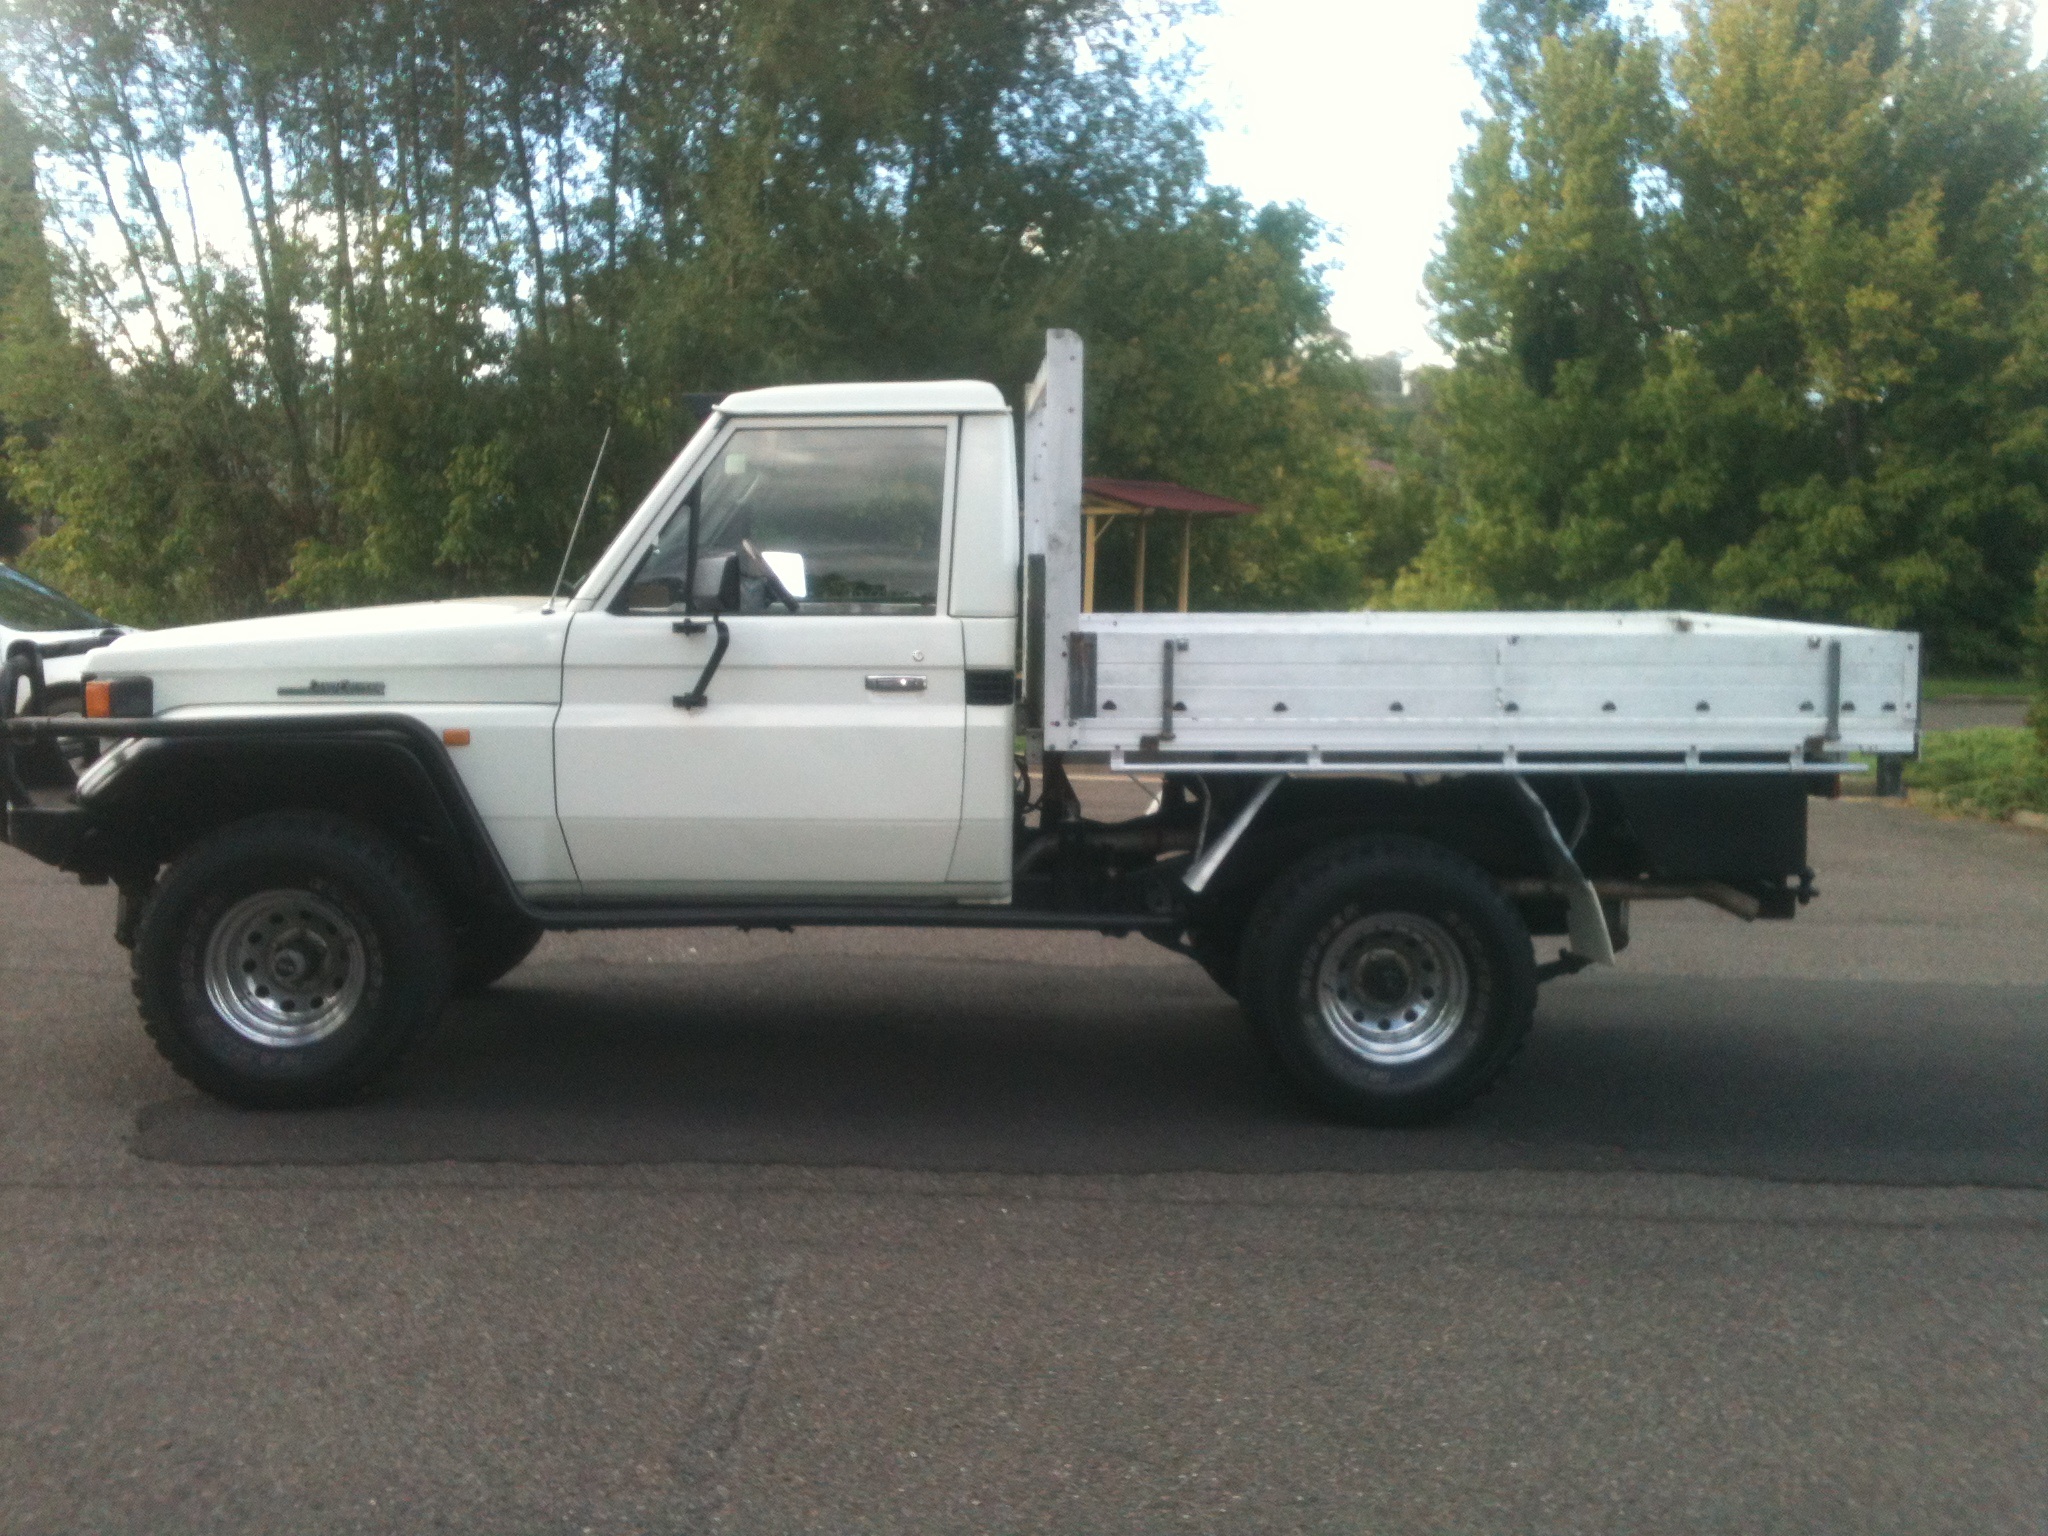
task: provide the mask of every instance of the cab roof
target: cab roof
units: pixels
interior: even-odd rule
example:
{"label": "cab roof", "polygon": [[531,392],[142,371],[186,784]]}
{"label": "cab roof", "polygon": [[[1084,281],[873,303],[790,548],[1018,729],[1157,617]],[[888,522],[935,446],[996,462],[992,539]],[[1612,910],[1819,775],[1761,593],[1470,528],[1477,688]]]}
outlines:
{"label": "cab roof", "polygon": [[1007,413],[1008,408],[999,389],[988,383],[969,381],[864,383],[783,386],[729,395],[718,407],[723,414],[738,417],[806,415],[942,415]]}

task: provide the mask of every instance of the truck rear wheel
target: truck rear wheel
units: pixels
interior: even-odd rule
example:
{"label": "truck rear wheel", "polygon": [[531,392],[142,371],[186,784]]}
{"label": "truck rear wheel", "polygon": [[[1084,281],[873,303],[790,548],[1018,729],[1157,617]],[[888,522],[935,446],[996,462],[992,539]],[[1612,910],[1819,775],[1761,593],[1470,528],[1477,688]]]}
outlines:
{"label": "truck rear wheel", "polygon": [[450,993],[452,950],[440,901],[408,857],[382,834],[338,817],[315,813],[278,813],[235,824],[201,842],[173,865],[141,913],[133,956],[135,989],[147,1032],[173,1068],[206,1093],[242,1107],[271,1109],[319,1106],[354,1098],[391,1066],[419,1031],[437,1018]]}
{"label": "truck rear wheel", "polygon": [[1536,986],[1531,939],[1518,913],[1478,866],[1421,840],[1385,836],[1346,843],[1304,861],[1280,879],[1262,900],[1246,938],[1243,999],[1288,1072],[1322,1107],[1347,1120],[1389,1126],[1420,1124],[1453,1113],[1489,1089],[1519,1052],[1533,1020]]}

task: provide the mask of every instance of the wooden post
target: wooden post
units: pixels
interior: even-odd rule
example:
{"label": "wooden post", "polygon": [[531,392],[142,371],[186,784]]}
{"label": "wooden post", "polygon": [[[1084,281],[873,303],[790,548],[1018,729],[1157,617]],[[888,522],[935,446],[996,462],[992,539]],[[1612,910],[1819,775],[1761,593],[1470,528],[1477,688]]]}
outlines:
{"label": "wooden post", "polygon": [[1179,611],[1183,614],[1190,612],[1191,534],[1193,514],[1183,514],[1183,535],[1181,543],[1179,574]]}
{"label": "wooden post", "polygon": [[1148,538],[1151,515],[1143,512],[1139,518],[1139,524],[1134,605],[1134,613],[1145,613]]}
{"label": "wooden post", "polygon": [[1085,512],[1086,530],[1082,613],[1091,613],[1095,612],[1095,599],[1097,560],[1097,548],[1105,522],[1098,514]]}

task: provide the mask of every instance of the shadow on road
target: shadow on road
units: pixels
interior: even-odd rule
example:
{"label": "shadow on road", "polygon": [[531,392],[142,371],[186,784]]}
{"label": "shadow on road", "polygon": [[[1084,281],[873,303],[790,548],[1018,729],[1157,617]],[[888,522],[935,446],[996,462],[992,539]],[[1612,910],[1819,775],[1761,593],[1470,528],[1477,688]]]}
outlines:
{"label": "shadow on road", "polygon": [[1608,978],[1552,988],[1526,1055],[1496,1093],[1448,1126],[1397,1134],[1335,1126],[1306,1111],[1266,1065],[1232,1006],[1189,967],[1099,969],[930,963],[915,968],[927,985],[906,990],[904,964],[822,959],[815,963],[655,968],[639,973],[578,965],[537,966],[483,999],[461,1005],[373,1103],[302,1116],[242,1114],[193,1098],[154,1104],[139,1114],[134,1149],[145,1158],[197,1164],[365,1164],[452,1161],[602,1165],[695,1162],[1043,1174],[1479,1170],[1655,1171],[1887,1184],[2048,1187],[2048,1041],[2042,992],[2022,988]]}

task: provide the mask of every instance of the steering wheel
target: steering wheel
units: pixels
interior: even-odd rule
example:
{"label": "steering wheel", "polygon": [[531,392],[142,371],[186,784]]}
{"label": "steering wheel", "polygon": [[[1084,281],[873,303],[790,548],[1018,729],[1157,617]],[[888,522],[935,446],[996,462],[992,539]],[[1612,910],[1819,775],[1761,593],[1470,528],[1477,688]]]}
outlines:
{"label": "steering wheel", "polygon": [[765,580],[774,599],[783,603],[791,614],[801,613],[801,603],[790,592],[751,538],[741,538],[738,547],[748,576]]}

